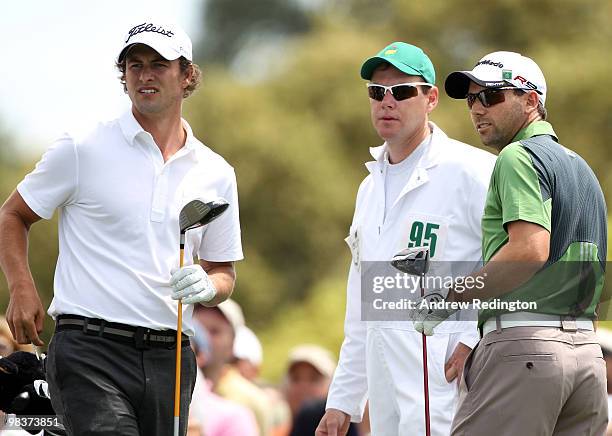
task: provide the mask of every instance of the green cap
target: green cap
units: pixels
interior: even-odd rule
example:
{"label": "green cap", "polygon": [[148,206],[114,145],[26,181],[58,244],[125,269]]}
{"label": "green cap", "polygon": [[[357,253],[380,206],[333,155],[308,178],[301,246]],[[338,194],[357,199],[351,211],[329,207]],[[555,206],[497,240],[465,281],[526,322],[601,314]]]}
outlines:
{"label": "green cap", "polygon": [[435,85],[435,72],[433,64],[427,55],[418,47],[402,42],[394,42],[387,46],[376,55],[366,60],[361,68],[361,77],[366,80],[370,80],[375,69],[381,64],[386,62],[389,63],[404,73],[410,75],[422,76],[427,83]]}

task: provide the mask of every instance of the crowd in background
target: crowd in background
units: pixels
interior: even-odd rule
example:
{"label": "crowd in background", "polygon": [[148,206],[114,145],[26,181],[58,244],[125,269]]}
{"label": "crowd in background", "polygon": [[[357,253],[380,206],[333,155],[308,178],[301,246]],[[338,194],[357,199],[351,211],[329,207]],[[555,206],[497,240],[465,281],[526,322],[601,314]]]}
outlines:
{"label": "crowd in background", "polygon": [[[230,299],[213,308],[197,305],[194,314],[195,334],[192,338],[192,346],[195,351],[198,373],[190,408],[188,436],[298,436],[313,435],[317,425],[324,413],[327,393],[336,365],[336,360],[330,351],[316,344],[298,344],[288,351],[285,372],[279,384],[275,385],[260,379],[260,371],[264,361],[264,354],[261,343],[255,334],[246,324],[242,310],[236,302]],[[7,356],[17,350],[34,352],[32,345],[19,345],[13,338],[5,319],[0,316],[0,356]],[[354,436],[369,435],[367,419],[359,426],[352,424],[348,434]],[[22,436],[30,433],[20,430],[4,430],[0,427],[0,436]],[[0,423],[4,423],[4,415],[0,411]]]}
{"label": "crowd in background", "polygon": [[[232,300],[228,300],[213,308],[198,306],[194,309],[195,333],[193,341],[199,372],[190,409],[189,436],[210,435],[251,435],[290,436],[312,435],[324,412],[327,393],[336,365],[336,360],[328,350],[313,344],[300,344],[289,350],[286,363],[286,370],[279,386],[274,386],[259,378],[261,368],[264,363],[264,354],[258,338],[246,324],[243,313],[239,305]],[[353,426],[350,435],[365,435],[370,433],[365,426],[359,429]]]}
{"label": "crowd in background", "polygon": [[[188,436],[311,436],[324,413],[327,393],[336,365],[336,359],[327,349],[314,344],[298,344],[288,352],[284,376],[277,386],[259,378],[265,355],[259,340],[253,331],[247,326],[240,306],[234,300],[228,300],[214,308],[199,306],[194,313],[196,335],[192,339],[199,370],[190,409]],[[16,351],[34,352],[32,345],[20,345],[14,340],[4,317],[0,317],[0,358],[5,357]],[[600,328],[597,333],[607,366],[609,402],[609,410],[612,411],[612,331]],[[351,424],[348,436],[365,436],[370,434],[367,411],[363,422],[359,425]],[[4,412],[0,411],[0,436],[24,436],[30,434],[21,430],[1,430],[5,420]],[[606,434],[612,436],[612,425]]]}

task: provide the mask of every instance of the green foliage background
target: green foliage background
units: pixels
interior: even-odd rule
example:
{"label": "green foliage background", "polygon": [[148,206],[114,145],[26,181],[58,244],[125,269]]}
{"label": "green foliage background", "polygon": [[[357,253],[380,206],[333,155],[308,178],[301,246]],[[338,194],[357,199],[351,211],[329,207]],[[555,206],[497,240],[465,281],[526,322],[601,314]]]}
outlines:
{"label": "green foliage background", "polygon": [[[352,216],[355,192],[366,173],[363,163],[370,159],[368,147],[380,144],[370,124],[368,99],[359,72],[362,61],[393,41],[406,41],[422,47],[436,64],[438,86],[442,87],[446,74],[457,69],[469,69],[485,53],[497,50],[518,51],[535,59],[546,75],[549,91],[547,101],[548,115],[563,144],[580,153],[595,170],[609,202],[612,188],[610,139],[612,135],[612,90],[605,85],[612,72],[610,57],[612,2],[604,0],[500,0],[493,2],[470,0],[387,1],[335,0],[324,2],[268,0],[254,10],[249,0],[209,0],[202,21],[208,30],[198,43],[204,82],[200,90],[186,101],[186,117],[202,141],[224,156],[235,167],[238,179],[245,260],[239,264],[235,299],[242,304],[248,322],[261,337],[265,350],[264,377],[279,379],[289,347],[302,342],[317,342],[337,353],[343,336],[345,285],[349,256],[343,240]],[[55,220],[35,225],[31,235],[30,263],[46,305],[50,302],[57,247]],[[451,136],[479,147],[464,102],[449,99],[443,92],[432,119]],[[0,197],[5,198],[33,164],[10,165],[9,138],[0,137]],[[0,310],[4,310],[8,301],[5,281],[0,282]],[[45,336],[48,340],[52,323],[47,319]],[[237,26],[236,10],[244,11]]]}

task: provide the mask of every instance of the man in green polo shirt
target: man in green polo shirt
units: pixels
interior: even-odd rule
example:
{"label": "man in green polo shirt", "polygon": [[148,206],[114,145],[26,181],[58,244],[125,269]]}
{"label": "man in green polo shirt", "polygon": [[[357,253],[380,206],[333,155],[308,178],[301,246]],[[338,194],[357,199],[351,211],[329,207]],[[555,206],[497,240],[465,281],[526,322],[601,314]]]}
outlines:
{"label": "man in green polo shirt", "polygon": [[415,328],[428,334],[454,310],[450,303],[472,302],[479,310],[479,324],[483,337],[466,361],[458,409],[454,419],[451,434],[455,436],[503,435],[602,435],[607,423],[606,367],[592,326],[602,289],[606,257],[607,221],[605,201],[597,179],[585,161],[574,152],[559,144],[552,126],[546,120],[546,84],[542,72],[533,60],[512,52],[494,52],[482,58],[471,71],[455,71],[446,78],[445,89],[449,97],[467,100],[472,121],[484,144],[500,151],[491,179],[482,222],[484,268],[473,275],[479,285],[461,292],[457,289],[428,298],[444,304],[432,310],[418,310],[413,313]]}

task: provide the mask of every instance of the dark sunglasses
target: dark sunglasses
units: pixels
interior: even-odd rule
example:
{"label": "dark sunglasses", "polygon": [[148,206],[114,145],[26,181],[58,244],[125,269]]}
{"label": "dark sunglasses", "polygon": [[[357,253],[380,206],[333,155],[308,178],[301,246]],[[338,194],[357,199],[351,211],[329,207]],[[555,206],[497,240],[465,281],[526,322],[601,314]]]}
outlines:
{"label": "dark sunglasses", "polygon": [[367,83],[368,93],[369,97],[377,101],[382,101],[388,90],[396,101],[402,101],[414,97],[418,95],[418,86],[426,86],[431,87],[434,85],[424,82],[413,82],[409,83],[405,83],[388,86],[372,83]]}
{"label": "dark sunglasses", "polygon": [[520,88],[512,87],[502,87],[498,88],[486,89],[480,91],[477,93],[468,93],[466,96],[467,106],[471,109],[477,98],[484,107],[489,107],[501,103],[505,101],[505,94],[501,91],[508,90],[520,90]]}

